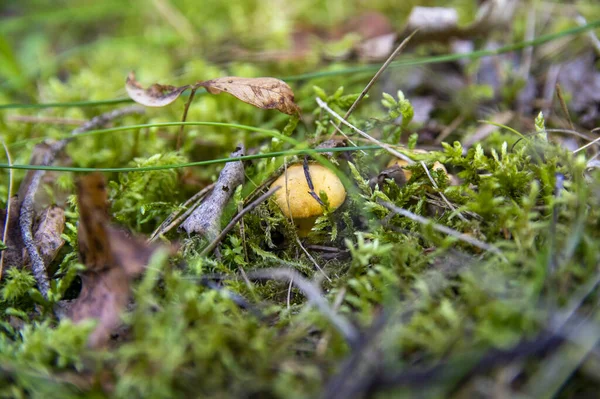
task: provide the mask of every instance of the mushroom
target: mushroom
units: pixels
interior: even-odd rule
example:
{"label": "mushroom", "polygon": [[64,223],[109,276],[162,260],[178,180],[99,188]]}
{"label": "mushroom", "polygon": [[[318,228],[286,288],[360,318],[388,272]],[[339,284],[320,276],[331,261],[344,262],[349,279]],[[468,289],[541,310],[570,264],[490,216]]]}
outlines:
{"label": "mushroom", "polygon": [[[287,167],[287,172],[281,175],[270,187],[279,186],[283,187],[274,194],[275,201],[285,216],[292,219],[298,228],[298,234],[303,237],[310,232],[318,216],[323,215],[324,207],[312,196],[302,164],[295,164]],[[314,188],[314,193],[318,195],[322,190],[326,195],[331,209],[335,210],[345,201],[346,191],[341,181],[334,172],[319,164],[309,164],[308,169]]]}

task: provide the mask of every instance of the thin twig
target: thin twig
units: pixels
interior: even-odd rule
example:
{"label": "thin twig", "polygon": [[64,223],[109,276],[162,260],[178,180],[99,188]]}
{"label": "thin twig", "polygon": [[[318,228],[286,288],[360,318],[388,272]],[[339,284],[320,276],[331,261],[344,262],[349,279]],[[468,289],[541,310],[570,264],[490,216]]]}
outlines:
{"label": "thin twig", "polygon": [[429,219],[413,213],[402,208],[398,207],[391,203],[384,201],[377,201],[389,210],[424,225],[431,225],[433,229],[456,238],[478,248],[497,254],[505,261],[507,260],[499,249],[492,245],[485,243],[470,236],[450,228],[436,223]]}
{"label": "thin twig", "polygon": [[81,125],[85,123],[85,120],[76,119],[72,119],[53,117],[30,116],[28,115],[9,115],[6,120],[10,122],[33,123],[42,123],[60,125]]}
{"label": "thin twig", "polygon": [[308,251],[303,245],[299,238],[297,234],[295,236],[296,242],[301,249],[313,264],[320,272],[329,282],[333,281],[331,279],[324,271]]}
{"label": "thin twig", "polygon": [[575,130],[569,111],[563,96],[561,88],[559,83],[556,83],[555,87],[557,96],[559,100],[562,109],[569,123],[571,130]]}
{"label": "thin twig", "polygon": [[[202,200],[215,185],[215,183],[211,183],[189,198],[182,206],[185,210],[183,213],[179,210],[173,213],[166,218],[157,229],[153,232],[147,242],[152,242],[156,240],[158,236],[166,234],[169,231],[180,224],[182,220],[186,219],[199,205]],[[193,203],[193,205],[189,205]]]}
{"label": "thin twig", "polygon": [[[408,43],[412,38],[418,31],[418,29],[416,29],[398,45],[398,46],[390,55],[368,83],[357,98],[353,103],[344,116],[343,119],[346,120],[351,114],[357,106],[358,104],[365,96],[396,56],[405,48]],[[339,129],[341,125],[341,122],[337,125],[337,129]],[[332,138],[334,134],[332,134],[329,139],[333,139]]]}
{"label": "thin twig", "polygon": [[[351,144],[355,147],[357,147],[356,143],[345,134],[333,121],[330,121],[336,131],[340,134]],[[362,153],[366,155],[366,153],[364,150],[360,150]],[[333,133],[331,137],[335,136],[333,135]]]}
{"label": "thin twig", "polygon": [[440,145],[447,137],[455,131],[462,122],[466,119],[466,114],[462,113],[452,120],[450,124],[443,129],[438,137],[434,140],[434,144],[436,145]]}
{"label": "thin twig", "polygon": [[316,101],[320,107],[329,113],[337,119],[343,124],[349,127],[371,142],[380,146],[393,155],[398,158],[405,160],[407,163],[412,164],[415,162],[407,156],[399,152],[394,149],[389,145],[378,140],[349,123],[345,120],[338,114],[329,107],[324,101],[317,97]]}
{"label": "thin twig", "polygon": [[[7,204],[2,241],[2,243],[6,245],[8,233],[9,222],[11,214],[11,207],[12,201],[11,201],[13,189],[13,173],[11,168],[8,171],[9,178],[7,198]],[[4,140],[1,140],[2,144],[4,148],[8,164],[12,166],[12,159]],[[2,280],[3,272],[5,250],[0,253],[0,281]]]}
{"label": "thin twig", "polygon": [[246,214],[251,211],[271,196],[278,190],[282,187],[281,186],[277,186],[272,188],[264,194],[254,201],[247,206],[232,219],[228,224],[214,240],[201,252],[200,256],[205,256],[211,252],[233,228],[243,217]]}
{"label": "thin twig", "polygon": [[600,137],[599,137],[585,145],[573,151],[574,154],[591,146],[595,144],[600,141]]}
{"label": "thin twig", "polygon": [[426,173],[429,179],[433,186],[446,204],[447,204],[454,213],[455,211],[457,215],[463,222],[467,222],[467,219],[459,212],[457,212],[456,208],[451,204],[445,196],[440,190],[435,181],[431,175],[424,161],[420,161],[421,166],[422,166]]}
{"label": "thin twig", "polygon": [[[45,264],[37,249],[32,232],[34,213],[34,204],[35,196],[45,171],[43,170],[33,170],[29,179],[24,179],[27,185],[21,206],[19,221],[23,243],[31,261],[31,268],[39,289],[43,296],[46,298],[50,287]],[[144,113],[144,108],[136,105],[111,111],[93,118],[71,132],[72,136],[92,130],[102,126],[117,118],[134,113]],[[44,154],[39,164],[45,166],[49,165],[54,161],[56,157],[74,137],[70,137],[51,144],[48,149]]]}
{"label": "thin twig", "polygon": [[351,323],[332,309],[324,298],[320,288],[305,278],[299,273],[293,269],[281,268],[277,269],[265,269],[254,271],[247,276],[252,279],[267,279],[287,281],[292,281],[295,286],[302,291],[307,298],[332,324],[342,335],[351,347],[358,341],[359,334]]}
{"label": "thin twig", "polygon": [[[197,89],[196,87],[192,87],[192,88],[190,92],[189,98],[185,105],[184,111],[182,117],[182,122],[185,122],[187,118],[189,108],[194,97]],[[176,147],[177,150],[179,150],[181,146],[182,141],[185,141],[184,132],[185,125],[182,124],[180,127],[177,138]]]}

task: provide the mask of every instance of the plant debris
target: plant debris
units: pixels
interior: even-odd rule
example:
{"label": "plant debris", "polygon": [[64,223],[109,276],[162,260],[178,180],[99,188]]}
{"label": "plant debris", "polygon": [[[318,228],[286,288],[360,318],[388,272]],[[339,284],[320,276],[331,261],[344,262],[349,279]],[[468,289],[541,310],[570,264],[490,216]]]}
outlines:
{"label": "plant debris", "polygon": [[86,267],[86,271],[81,275],[83,286],[78,298],[68,307],[67,316],[77,323],[89,319],[97,319],[98,323],[88,340],[89,347],[98,347],[106,345],[111,334],[120,323],[120,315],[130,298],[130,280],[140,275],[156,250],[155,246],[151,247],[143,240],[127,236],[123,231],[110,225],[108,218],[108,205],[105,178],[100,174],[91,174],[80,179],[77,185],[80,220],[78,228],[79,248],[79,258]]}
{"label": "plant debris", "polygon": [[[514,0],[342,3],[312,0],[278,8],[271,2],[212,2],[199,18],[195,2],[157,0],[147,5],[112,2],[84,5],[81,0],[65,0],[60,10],[29,0],[0,7],[0,134],[6,161],[0,161],[0,220],[4,221],[0,249],[0,397],[267,397],[271,398],[472,397],[595,397],[600,390],[598,287],[600,283],[600,117],[598,81],[600,4],[521,2]],[[133,69],[149,83],[139,83],[131,72],[123,89],[124,72]]]}
{"label": "plant debris", "polygon": [[279,79],[268,77],[255,78],[227,77],[218,78],[179,87],[157,84],[151,85],[148,89],[144,89],[135,79],[135,74],[131,71],[126,82],[126,88],[129,95],[133,100],[140,104],[151,107],[161,107],[169,104],[176,100],[184,91],[190,88],[194,90],[202,87],[212,94],[228,93],[242,101],[262,109],[276,109],[285,114],[294,115],[298,114],[300,110],[294,101],[294,95],[289,85]]}

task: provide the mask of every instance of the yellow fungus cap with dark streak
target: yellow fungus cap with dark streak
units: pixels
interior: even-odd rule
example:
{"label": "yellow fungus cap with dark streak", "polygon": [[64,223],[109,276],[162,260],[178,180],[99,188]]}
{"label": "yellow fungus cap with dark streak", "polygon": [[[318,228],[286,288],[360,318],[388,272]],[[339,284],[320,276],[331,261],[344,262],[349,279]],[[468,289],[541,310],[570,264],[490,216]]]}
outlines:
{"label": "yellow fungus cap with dark streak", "polygon": [[[308,218],[312,218],[323,214],[323,208],[311,194],[306,178],[302,164],[297,164],[287,167],[287,173],[282,174],[270,187],[279,186],[283,187],[275,193],[275,200],[285,216],[289,217],[291,216],[294,220]],[[326,193],[331,209],[336,209],[343,203],[346,197],[346,191],[340,179],[331,171],[327,168],[319,164],[309,164],[309,173],[314,186],[314,191],[318,196],[321,191]]]}

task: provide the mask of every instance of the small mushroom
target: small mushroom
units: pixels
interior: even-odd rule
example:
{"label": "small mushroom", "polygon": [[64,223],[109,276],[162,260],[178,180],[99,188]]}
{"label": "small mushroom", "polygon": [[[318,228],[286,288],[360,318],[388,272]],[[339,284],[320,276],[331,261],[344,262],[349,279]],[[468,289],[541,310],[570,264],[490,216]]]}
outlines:
{"label": "small mushroom", "polygon": [[[295,164],[287,167],[287,172],[281,175],[270,187],[281,186],[282,188],[275,193],[274,198],[285,217],[291,217],[298,228],[298,234],[304,237],[310,232],[318,216],[323,215],[324,208],[311,193],[302,164]],[[335,210],[345,201],[346,191],[340,179],[329,169],[319,164],[309,164],[308,169],[310,177],[314,187],[314,194],[318,195],[322,191],[326,194],[331,209]]]}

